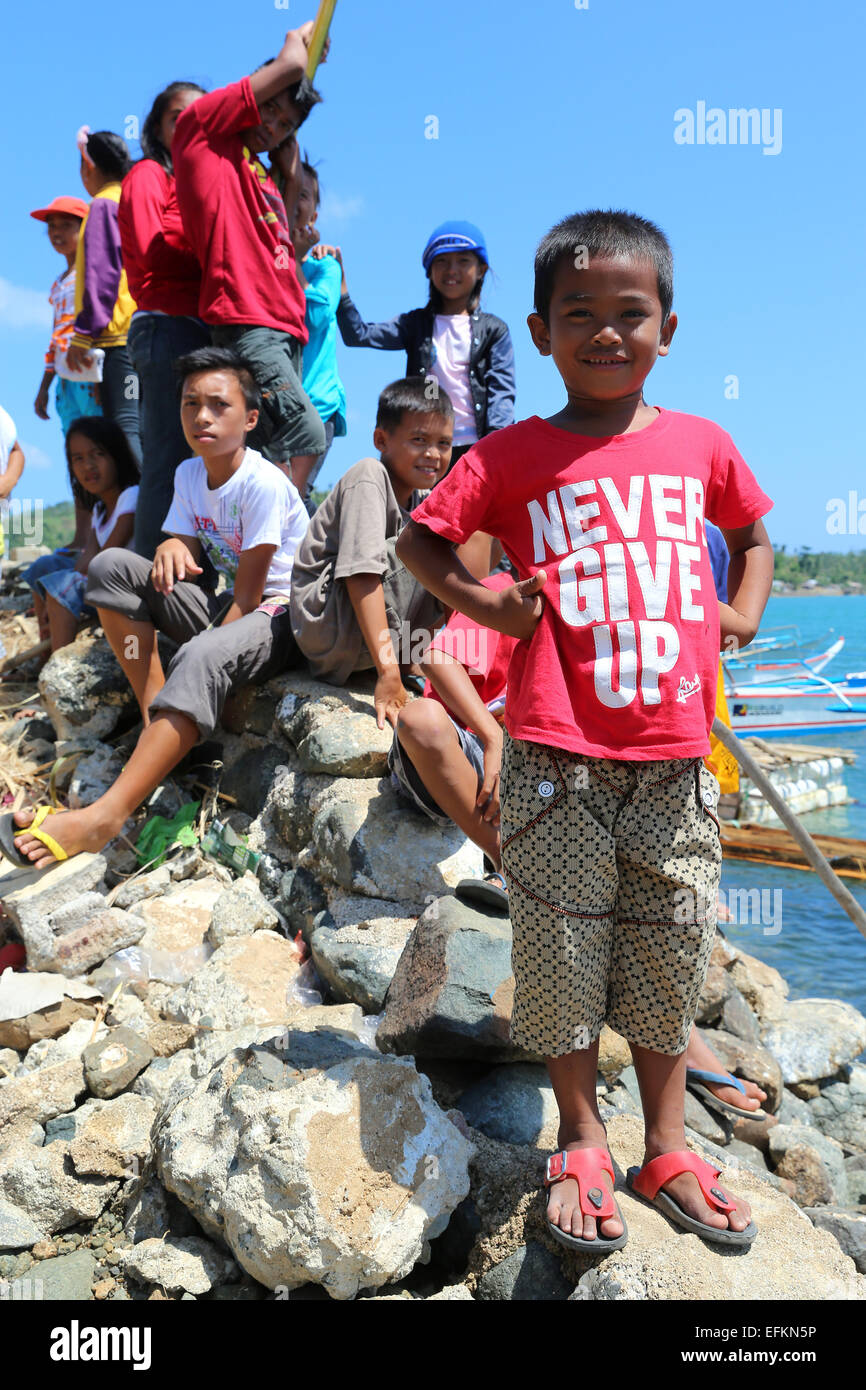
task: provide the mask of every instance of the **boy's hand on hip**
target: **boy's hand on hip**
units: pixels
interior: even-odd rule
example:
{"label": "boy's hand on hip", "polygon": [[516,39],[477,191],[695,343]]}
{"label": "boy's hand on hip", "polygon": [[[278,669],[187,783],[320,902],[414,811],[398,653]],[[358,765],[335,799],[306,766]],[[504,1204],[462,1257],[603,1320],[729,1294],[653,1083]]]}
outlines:
{"label": "boy's hand on hip", "polygon": [[374,703],[378,728],[383,729],[386,718],[394,726],[400,710],[408,701],[409,695],[402,683],[399,667],[388,667],[378,675],[374,693]]}
{"label": "boy's hand on hip", "polygon": [[499,592],[495,609],[497,620],[494,625],[498,631],[521,640],[528,640],[533,634],[542,614],[545,601],[541,592],[547,581],[546,571],[540,569],[535,575]]}
{"label": "boy's hand on hip", "polygon": [[166,595],[172,592],[175,584],[192,575],[198,575],[203,572],[201,567],[197,565],[187,546],[177,539],[172,539],[164,542],[157,548],[151,573],[153,585],[157,592]]}

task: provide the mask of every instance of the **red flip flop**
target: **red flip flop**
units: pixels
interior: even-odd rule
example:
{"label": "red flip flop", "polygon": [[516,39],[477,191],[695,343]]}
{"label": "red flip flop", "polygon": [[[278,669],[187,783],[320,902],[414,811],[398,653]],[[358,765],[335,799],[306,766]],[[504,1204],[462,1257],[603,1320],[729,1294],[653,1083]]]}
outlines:
{"label": "red flip flop", "polygon": [[615,1176],[609,1153],[600,1147],[557,1152],[548,1158],[543,1186],[547,1189],[564,1178],[572,1178],[578,1182],[580,1212],[599,1221],[609,1217],[616,1217],[624,1223],[621,1236],[607,1238],[600,1234],[590,1240],[567,1233],[548,1219],[548,1227],[554,1238],[570,1248],[593,1254],[605,1254],[623,1247],[629,1237],[626,1224],[616,1203],[602,1182],[602,1173],[606,1172],[615,1184]]}
{"label": "red flip flop", "polygon": [[631,1167],[627,1173],[627,1182],[632,1191],[658,1209],[677,1225],[710,1241],[731,1246],[750,1247],[759,1230],[753,1221],[742,1231],[713,1227],[687,1214],[671,1195],[661,1190],[664,1183],[685,1172],[693,1172],[697,1178],[708,1206],[717,1211],[727,1214],[735,1209],[735,1205],[717,1185],[721,1170],[690,1151],[677,1151],[654,1158],[641,1168]]}

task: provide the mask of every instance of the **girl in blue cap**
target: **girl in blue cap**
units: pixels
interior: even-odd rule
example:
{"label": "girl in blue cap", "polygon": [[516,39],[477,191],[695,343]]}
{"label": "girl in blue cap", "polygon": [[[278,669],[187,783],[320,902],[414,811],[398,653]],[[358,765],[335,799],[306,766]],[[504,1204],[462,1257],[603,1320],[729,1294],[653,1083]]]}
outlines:
{"label": "girl in blue cap", "polygon": [[[482,232],[471,223],[451,220],[433,230],[421,259],[430,284],[428,303],[380,323],[365,323],[348,293],[344,271],[337,320],[345,345],[406,350],[408,376],[419,374],[435,379],[450,398],[456,415],[451,465],[482,436],[513,423],[515,393],[513,348],[508,327],[501,319],[480,309],[481,289],[489,264]],[[343,265],[339,248],[318,247],[311,254],[315,257],[333,253]]]}

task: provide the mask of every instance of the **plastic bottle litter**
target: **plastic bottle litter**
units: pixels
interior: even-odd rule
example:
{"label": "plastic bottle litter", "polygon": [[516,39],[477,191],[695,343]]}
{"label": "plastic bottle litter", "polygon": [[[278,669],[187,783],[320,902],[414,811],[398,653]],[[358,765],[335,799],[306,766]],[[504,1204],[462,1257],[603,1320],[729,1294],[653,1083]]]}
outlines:
{"label": "plastic bottle litter", "polygon": [[316,971],[312,960],[308,958],[292,978],[287,988],[286,997],[287,1003],[291,1004],[296,1003],[304,1007],[310,1007],[323,1004],[323,994],[322,983]]}

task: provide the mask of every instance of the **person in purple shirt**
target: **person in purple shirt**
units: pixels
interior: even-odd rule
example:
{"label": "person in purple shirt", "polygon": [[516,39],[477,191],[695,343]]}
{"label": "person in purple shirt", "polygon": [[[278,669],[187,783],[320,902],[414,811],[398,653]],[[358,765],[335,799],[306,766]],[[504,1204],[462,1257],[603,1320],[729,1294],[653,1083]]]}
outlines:
{"label": "person in purple shirt", "polygon": [[715,588],[719,601],[724,603],[728,602],[727,583],[729,560],[729,553],[721,530],[711,522],[705,520],[705,527],[708,551]]}

